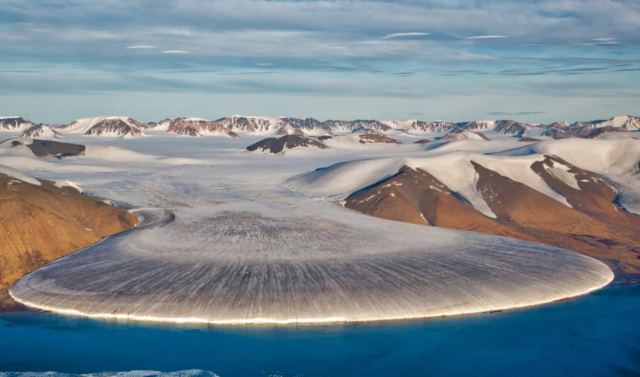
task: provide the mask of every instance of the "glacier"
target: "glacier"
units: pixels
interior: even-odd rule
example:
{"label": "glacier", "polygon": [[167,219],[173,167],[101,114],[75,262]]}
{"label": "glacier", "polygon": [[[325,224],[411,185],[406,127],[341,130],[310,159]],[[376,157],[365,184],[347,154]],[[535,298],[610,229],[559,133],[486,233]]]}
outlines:
{"label": "glacier", "polygon": [[[222,138],[191,139],[176,136],[112,140],[78,136],[74,141],[92,145],[88,150],[101,150],[84,156],[41,160],[0,150],[0,162],[41,178],[72,181],[90,193],[130,207],[142,220],[138,227],[114,236],[78,252],[52,262],[28,274],[9,290],[14,299],[30,307],[59,313],[101,319],[220,325],[307,325],[411,319],[488,312],[536,305],[584,294],[607,285],[613,278],[613,273],[604,263],[568,250],[508,238],[396,222],[370,217],[345,209],[334,198],[317,196],[291,188],[290,178],[336,162],[375,157],[420,157],[434,153],[412,144],[402,148],[323,151],[295,151],[285,156],[268,156],[246,152],[238,146],[251,141]],[[487,148],[497,147],[488,141]]]}

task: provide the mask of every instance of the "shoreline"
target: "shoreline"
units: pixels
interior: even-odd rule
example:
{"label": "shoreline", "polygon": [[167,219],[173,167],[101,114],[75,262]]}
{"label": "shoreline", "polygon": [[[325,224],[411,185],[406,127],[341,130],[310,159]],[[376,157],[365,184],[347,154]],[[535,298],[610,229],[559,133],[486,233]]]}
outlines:
{"label": "shoreline", "polygon": [[583,289],[579,289],[567,295],[558,295],[517,305],[454,311],[435,313],[425,313],[425,315],[388,317],[350,318],[337,317],[317,318],[294,318],[281,320],[266,318],[257,318],[218,320],[209,320],[204,318],[184,317],[158,317],[145,315],[102,313],[91,313],[73,309],[68,309],[34,303],[18,298],[9,289],[8,293],[13,300],[29,309],[52,313],[64,316],[76,317],[118,322],[149,323],[183,325],[204,325],[216,327],[296,327],[300,325],[308,326],[348,325],[375,323],[401,322],[442,318],[464,317],[465,316],[530,308],[577,298],[607,287],[618,278],[609,267],[611,275],[605,283]]}
{"label": "shoreline", "polygon": [[[121,234],[136,228],[145,220],[145,218],[137,215],[134,211],[120,207],[112,207],[114,208],[123,210],[136,217],[136,223],[131,228],[125,229],[102,238],[91,244],[80,248],[72,250],[56,258],[49,260],[44,263],[37,266],[30,271],[26,272],[9,285],[10,286],[0,288],[0,313],[7,312],[11,312],[23,310],[23,307],[28,307],[14,298],[10,291],[13,286],[14,285],[23,278],[31,273],[48,264],[69,256],[96,245],[108,238],[114,236]],[[89,198],[98,200],[94,196]]]}

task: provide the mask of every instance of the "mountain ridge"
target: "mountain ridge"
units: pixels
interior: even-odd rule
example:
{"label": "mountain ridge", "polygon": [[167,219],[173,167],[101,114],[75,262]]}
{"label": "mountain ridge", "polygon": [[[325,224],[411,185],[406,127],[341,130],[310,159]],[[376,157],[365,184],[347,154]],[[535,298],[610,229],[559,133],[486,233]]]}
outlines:
{"label": "mountain ridge", "polygon": [[77,119],[65,125],[60,126],[46,123],[33,123],[21,117],[12,117],[0,118],[0,131],[11,132],[21,132],[35,126],[46,126],[53,131],[49,133],[54,137],[58,134],[80,134],[101,136],[132,137],[144,136],[149,132],[154,133],[163,132],[191,136],[221,136],[236,137],[243,135],[275,136],[295,133],[313,136],[333,135],[360,132],[376,132],[384,134],[400,134],[408,136],[435,135],[435,139],[449,135],[456,135],[471,132],[485,136],[489,139],[497,137],[532,138],[547,138],[556,139],[572,137],[585,138],[595,138],[607,133],[624,132],[640,132],[640,116],[618,115],[605,119],[569,122],[533,123],[508,119],[476,120],[457,122],[442,120],[431,121],[417,120],[385,120],[369,119],[339,120],[329,119],[323,121],[313,118],[253,116],[234,115],[211,120],[204,118],[184,117],[168,118],[158,122],[141,122],[129,116],[105,116]]}

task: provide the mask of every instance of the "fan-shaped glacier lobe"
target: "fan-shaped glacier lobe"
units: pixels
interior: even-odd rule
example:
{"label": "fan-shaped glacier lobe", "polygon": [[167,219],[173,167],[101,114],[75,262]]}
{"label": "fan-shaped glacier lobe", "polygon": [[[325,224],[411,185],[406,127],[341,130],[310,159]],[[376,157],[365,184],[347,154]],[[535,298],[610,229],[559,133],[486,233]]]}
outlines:
{"label": "fan-shaped glacier lobe", "polygon": [[611,270],[600,261],[566,250],[507,238],[405,224],[372,218],[334,207],[302,212],[283,207],[276,210],[258,205],[223,206],[194,217],[186,213],[169,214],[160,211],[140,213],[145,222],[137,228],[107,239],[89,248],[46,265],[26,276],[10,289],[12,297],[28,306],[61,313],[99,318],[222,325],[279,324],[310,324],[394,320],[485,312],[534,305],[583,294],[604,286],[614,278]]}

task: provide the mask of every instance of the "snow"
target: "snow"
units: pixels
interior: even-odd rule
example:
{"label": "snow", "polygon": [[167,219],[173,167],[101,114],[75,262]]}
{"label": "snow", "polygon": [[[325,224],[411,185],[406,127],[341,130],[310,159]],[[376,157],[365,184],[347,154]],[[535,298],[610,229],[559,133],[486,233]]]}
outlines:
{"label": "snow", "polygon": [[37,125],[39,126],[34,126],[27,129],[22,135],[28,137],[42,139],[53,139],[57,138],[61,136],[56,129],[51,126],[47,125]]}
{"label": "snow", "polygon": [[[423,159],[412,159],[406,164],[414,169],[418,168],[426,171],[444,184],[452,190],[460,194],[471,203],[472,206],[485,215],[492,218],[497,218],[485,201],[482,195],[477,189],[477,185],[478,175],[471,163],[470,154],[464,153],[452,153],[452,154]],[[480,155],[475,156],[480,158]]]}
{"label": "snow", "polygon": [[203,161],[189,158],[169,158],[148,154],[141,153],[114,146],[91,145],[87,145],[84,155],[75,157],[73,157],[82,160],[98,160],[106,162],[129,163],[147,162],[148,163],[160,163],[172,165],[199,164],[203,163]]}
{"label": "snow", "polygon": [[574,174],[569,172],[570,167],[556,161],[552,161],[553,166],[551,167],[545,166],[546,171],[556,178],[563,182],[569,186],[577,190],[580,190],[580,187]]}
{"label": "snow", "polygon": [[77,190],[78,192],[82,193],[84,190],[76,183],[72,181],[68,180],[63,180],[61,181],[57,181],[53,184],[55,184],[55,186],[62,188],[66,187],[70,187]]}
{"label": "snow", "polygon": [[605,140],[601,139],[587,139],[571,138],[561,140],[547,141],[539,143],[534,146],[535,150],[539,153],[555,155],[574,165],[584,169],[607,175],[608,174],[622,175],[636,172],[638,168],[638,161],[640,161],[640,140],[630,139]]}
{"label": "snow", "polygon": [[415,169],[422,169],[430,174],[454,191],[460,194],[467,200],[480,212],[492,218],[496,217],[477,188],[478,175],[471,162],[475,162],[486,168],[494,171],[513,180],[524,184],[552,198],[565,205],[570,206],[566,199],[548,186],[541,177],[529,168],[535,162],[545,158],[541,155],[510,157],[464,152],[452,152],[431,157],[415,158],[387,158],[341,163],[293,178],[289,181],[294,189],[334,198],[343,198],[356,191],[392,175],[405,165]]}
{"label": "snow", "polygon": [[640,214],[640,182],[638,168],[640,157],[640,140],[630,138],[610,139],[585,139],[571,138],[567,139],[544,141],[504,151],[500,153],[507,156],[526,155],[539,153],[555,155],[575,166],[605,176],[613,184],[618,193],[618,201],[625,209],[636,214]]}
{"label": "snow", "polygon": [[609,127],[622,128],[631,131],[640,130],[640,118],[634,117],[627,115],[617,115],[605,121],[596,124],[596,127]]}
{"label": "snow", "polygon": [[386,120],[380,121],[383,123],[395,129],[400,129],[405,130],[409,128],[415,123],[419,120],[415,119],[410,119],[408,120]]}
{"label": "snow", "polygon": [[65,133],[71,133],[82,134],[86,133],[89,129],[98,123],[104,120],[110,119],[114,119],[121,120],[126,122],[129,117],[125,116],[101,116],[97,117],[82,118],[75,120],[66,126],[60,129]]}
{"label": "snow", "polygon": [[94,195],[132,206],[144,221],[138,227],[47,265],[25,277],[10,290],[13,297],[31,307],[72,315],[123,320],[211,323],[216,325],[325,323],[416,318],[490,311],[534,305],[586,293],[606,285],[614,276],[604,264],[569,251],[513,239],[389,221],[360,214],[340,206],[339,201],[353,191],[396,173],[403,164],[424,169],[492,215],[473,188],[476,177],[470,160],[544,191],[548,189],[526,171],[525,166],[544,157],[537,152],[515,156],[485,153],[515,149],[517,142],[467,141],[444,143],[434,149],[412,144],[377,147],[355,144],[345,148],[295,150],[282,156],[247,153],[243,148],[260,138],[188,138],[155,133],[146,138],[108,139],[69,134],[65,141],[87,145],[85,155],[60,159],[23,154],[19,148],[0,148],[0,164],[58,182],[69,181]]}
{"label": "snow", "polygon": [[470,131],[472,130],[465,130],[465,131],[458,133],[449,133],[443,137],[445,138],[455,140],[477,140],[484,141],[485,139],[478,133],[482,131],[483,130]]}
{"label": "snow", "polygon": [[478,121],[474,121],[474,123],[478,126],[475,130],[482,132],[483,131],[490,131],[494,129],[496,125],[496,120],[480,120]]}
{"label": "snow", "polygon": [[[76,120],[65,126],[58,129],[59,133],[72,134],[85,134],[91,130],[95,126],[101,122],[108,120],[116,120],[121,121],[134,130],[139,130],[142,135],[144,134],[138,125],[134,123],[133,119],[127,116],[102,116],[98,117],[82,118]],[[118,130],[106,132],[104,131],[98,135],[105,137],[133,137],[130,132],[125,133]]]}
{"label": "snow", "polygon": [[[30,122],[21,118],[20,116],[5,116],[0,118],[0,132],[4,133],[9,132],[13,133],[14,132],[22,132],[34,125]],[[24,120],[16,128],[11,125],[6,124],[11,122],[12,121],[20,119]],[[9,122],[4,122],[8,120]]]}
{"label": "snow", "polygon": [[20,171],[4,165],[0,165],[0,173],[30,184],[37,185],[41,185],[40,181],[34,178],[27,175]]}
{"label": "snow", "polygon": [[640,139],[640,131],[622,131],[618,132],[606,132],[601,134],[596,137],[596,139],[607,139],[605,140],[614,139],[618,139],[631,138]]}

